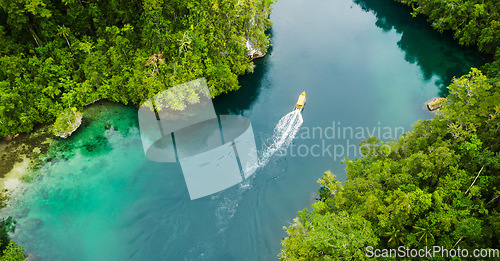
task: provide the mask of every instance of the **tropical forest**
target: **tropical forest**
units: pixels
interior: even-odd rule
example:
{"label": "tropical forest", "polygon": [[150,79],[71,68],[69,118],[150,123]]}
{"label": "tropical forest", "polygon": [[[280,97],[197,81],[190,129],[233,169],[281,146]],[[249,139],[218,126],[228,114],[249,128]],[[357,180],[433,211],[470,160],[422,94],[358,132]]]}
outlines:
{"label": "tropical forest", "polygon": [[[0,0],[0,260],[304,260],[498,260],[500,256],[500,4],[497,0],[121,0]],[[142,107],[164,90],[168,113],[176,121],[162,122],[158,100],[150,110],[154,124],[145,128]],[[198,90],[173,91],[180,85],[199,80],[208,90],[209,101],[200,102]],[[144,138],[154,126],[171,142],[161,143]],[[198,114],[211,115],[214,121],[199,120],[190,106],[199,103],[204,107]],[[155,146],[164,151],[152,157],[148,146]]]}

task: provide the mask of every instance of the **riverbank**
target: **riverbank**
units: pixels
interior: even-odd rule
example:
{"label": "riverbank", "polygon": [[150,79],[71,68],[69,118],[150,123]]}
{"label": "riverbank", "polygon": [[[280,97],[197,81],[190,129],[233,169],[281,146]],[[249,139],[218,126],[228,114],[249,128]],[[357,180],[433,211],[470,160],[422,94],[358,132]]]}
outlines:
{"label": "riverbank", "polygon": [[[106,131],[115,131],[128,132],[129,127],[136,126],[136,116],[132,115],[126,118],[117,119],[116,115],[122,113],[121,110],[126,106],[108,101],[99,101],[86,107],[83,112],[82,126],[70,137],[64,139],[54,136],[49,125],[40,126],[31,133],[24,133],[15,138],[8,141],[3,139],[0,143],[0,189],[3,194],[0,199],[2,205],[8,204],[8,199],[17,191],[23,188],[24,184],[32,182],[39,174],[35,172],[46,164],[67,160],[73,156],[77,150],[86,155],[98,154],[104,152],[109,149],[103,136]],[[91,131],[83,131],[83,129],[88,129]],[[134,111],[133,106],[129,106]]]}
{"label": "riverbank", "polygon": [[51,132],[50,131],[50,126],[43,126],[28,134],[21,134],[17,137],[8,141],[3,139],[0,143],[0,189],[2,194],[0,200],[0,205],[4,207],[7,203],[10,196],[23,186],[24,182],[28,181],[29,174],[34,170],[44,164],[44,158],[48,151],[51,143],[55,141]]}
{"label": "riverbank", "polygon": [[[313,192],[318,188],[316,181],[324,169],[330,169],[345,181],[344,165],[330,157],[274,157],[247,182],[244,189],[237,186],[210,198],[190,201],[180,164],[147,162],[139,137],[131,131],[126,119],[134,119],[135,109],[121,106],[118,114],[103,112],[100,117],[111,117],[90,124],[85,110],[82,126],[67,140],[54,142],[50,147],[63,149],[60,155],[37,171],[40,178],[26,185],[26,193],[12,199],[14,208],[6,213],[16,218],[18,227],[12,238],[29,252],[40,255],[39,260],[222,260],[275,259],[280,247],[280,241],[286,234],[281,228],[295,217],[298,210],[310,205]],[[304,127],[330,127],[333,121],[342,123],[341,127],[358,126],[373,128],[380,122],[384,126],[409,128],[413,122],[434,116],[421,106],[429,98],[439,96],[440,80],[445,81],[463,69],[448,61],[460,64],[474,63],[475,57],[434,34],[430,28],[419,26],[410,18],[380,19],[348,1],[294,1],[278,2],[273,13],[273,51],[257,63],[254,74],[241,77],[241,90],[214,98],[214,106],[218,114],[243,115],[251,120],[258,148],[271,135],[278,120],[289,111],[302,91],[306,90],[309,102],[304,111]],[[297,138],[295,145],[310,148],[322,140]],[[384,13],[399,14],[396,6]],[[393,29],[382,30],[376,25],[383,25]],[[111,121],[112,127],[106,131],[105,124]],[[338,140],[339,144],[347,144],[347,140]],[[348,140],[353,144],[359,144],[359,140]]]}
{"label": "riverbank", "polygon": [[0,143],[0,155],[1,159],[0,164],[0,178],[3,178],[11,172],[15,166],[17,164],[27,160],[31,163],[36,163],[40,156],[47,152],[51,142],[54,140],[50,131],[50,126],[43,126],[28,134],[21,134],[17,137],[9,141],[3,139]]}
{"label": "riverbank", "polygon": [[[498,102],[500,95],[498,90],[500,75],[498,64],[499,54],[499,34],[494,25],[498,20],[498,12],[484,10],[495,10],[493,1],[484,1],[475,5],[442,3],[437,1],[401,1],[413,7],[413,18],[419,13],[426,14],[436,30],[454,30],[454,35],[462,45],[476,45],[483,52],[492,53],[497,49],[497,61],[481,66],[482,72],[474,67],[465,75],[455,77],[444,93],[446,98],[436,98],[426,103],[429,110],[439,110],[435,117],[429,120],[416,122],[411,132],[406,133],[393,143],[383,144],[374,136],[364,142],[373,152],[386,151],[388,156],[377,153],[368,153],[357,159],[345,159],[347,180],[338,177],[336,172],[326,171],[320,180],[320,198],[310,208],[299,211],[292,224],[285,228],[287,235],[282,241],[280,260],[313,259],[365,259],[374,255],[369,249],[393,249],[404,246],[411,249],[421,249],[430,245],[438,245],[447,251],[434,256],[446,259],[455,256],[447,253],[449,249],[462,249],[464,253],[472,253],[473,249],[495,249],[497,254],[483,255],[483,257],[498,257],[499,229],[500,220],[498,200],[500,196],[497,189],[500,184],[498,152],[500,154],[499,137]],[[376,9],[379,2],[366,0],[365,8],[369,9],[369,3]],[[464,13],[459,16],[449,11],[458,9]],[[473,256],[462,253],[462,257]]]}
{"label": "riverbank", "polygon": [[[84,4],[71,3],[67,5],[49,4],[32,13],[32,30],[17,30],[25,23],[15,18],[17,7],[1,6],[5,19],[0,19],[0,36],[6,41],[0,41],[0,48],[3,52],[0,61],[0,73],[2,84],[0,95],[0,136],[31,132],[39,124],[54,122],[55,118],[71,108],[82,109],[84,105],[101,98],[125,104],[139,104],[158,92],[161,86],[173,86],[205,76],[213,96],[239,89],[238,76],[255,70],[252,59],[264,55],[269,45],[269,36],[264,33],[272,26],[269,17],[273,1],[250,1],[244,0],[221,5],[202,2],[197,5],[185,1],[171,3],[168,8],[147,2],[127,1],[112,7],[106,3]],[[47,33],[46,28],[57,28],[57,33]],[[63,136],[67,129],[61,126]],[[168,34],[162,31],[168,27]],[[37,36],[44,36],[42,41]]]}

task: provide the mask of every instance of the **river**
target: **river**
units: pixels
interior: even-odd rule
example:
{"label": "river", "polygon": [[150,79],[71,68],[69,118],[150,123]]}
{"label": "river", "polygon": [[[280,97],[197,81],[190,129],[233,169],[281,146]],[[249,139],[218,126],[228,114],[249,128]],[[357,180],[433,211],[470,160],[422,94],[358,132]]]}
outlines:
{"label": "river", "polygon": [[[57,142],[51,149],[55,157],[36,172],[41,175],[12,198],[12,205],[4,213],[15,217],[18,223],[14,239],[41,260],[270,260],[277,259],[281,239],[286,235],[282,226],[288,226],[298,211],[309,206],[315,199],[318,186],[316,182],[325,170],[330,170],[342,181],[346,179],[342,159],[359,157],[357,146],[362,138],[375,134],[388,141],[409,130],[415,121],[429,119],[434,115],[425,109],[424,103],[434,97],[446,95],[445,87],[453,77],[462,75],[471,67],[481,65],[480,55],[475,50],[460,47],[447,35],[438,34],[421,18],[412,18],[407,8],[388,0],[280,0],[275,4],[271,19],[274,25],[270,31],[272,46],[265,57],[256,61],[255,72],[240,78],[241,90],[215,98],[214,105],[218,114],[243,115],[251,120],[258,149],[273,135],[273,129],[281,117],[290,112],[302,90],[307,92],[307,103],[303,112],[303,124],[287,153],[276,154],[250,178],[240,184],[216,194],[196,200],[190,200],[180,165],[176,163],[158,163],[147,160],[143,153],[138,127],[136,107],[101,102],[85,109],[83,126],[68,140]],[[109,130],[105,128],[106,123],[113,127]]]}

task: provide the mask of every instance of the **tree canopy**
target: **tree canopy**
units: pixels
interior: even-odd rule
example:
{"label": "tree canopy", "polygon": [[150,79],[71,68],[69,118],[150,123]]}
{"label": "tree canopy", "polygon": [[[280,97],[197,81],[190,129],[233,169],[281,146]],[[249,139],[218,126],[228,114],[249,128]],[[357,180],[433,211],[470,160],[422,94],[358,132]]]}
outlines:
{"label": "tree canopy", "polygon": [[268,18],[273,0],[212,0],[190,1],[168,0],[85,1],[77,0],[0,0],[0,135],[28,132],[38,123],[52,123],[63,110],[75,107],[79,110],[86,104],[98,99],[105,99],[126,104],[138,104],[166,88],[201,77],[206,77],[212,96],[238,89],[239,85],[237,76],[253,70],[253,63],[247,56],[247,42],[264,53],[270,42],[265,32],[271,25]]}
{"label": "tree canopy", "polygon": [[496,86],[500,86],[500,1],[494,0],[472,0],[458,1],[436,0],[394,0],[410,6],[413,10],[412,15],[416,16],[420,14],[427,16],[428,20],[436,30],[442,32],[447,31],[451,31],[460,44],[467,46],[477,46],[479,50],[492,56],[493,60],[482,67],[482,71],[488,76],[491,83]]}
{"label": "tree canopy", "polygon": [[[402,246],[414,248],[436,245],[449,249],[478,249],[500,248],[500,179],[500,104],[500,2],[492,0],[477,1],[411,0],[396,0],[412,7],[414,17],[420,13],[427,15],[434,28],[440,31],[451,30],[460,43],[466,45],[477,45],[482,52],[495,54],[493,61],[485,65],[479,70],[474,68],[467,74],[453,81],[448,87],[449,93],[446,101],[433,119],[415,123],[412,131],[404,134],[395,142],[382,145],[375,136],[362,142],[364,155],[356,160],[345,159],[347,179],[343,185],[329,170],[318,180],[320,200],[312,205],[312,210],[301,210],[291,226],[285,228],[288,235],[282,242],[280,260],[361,260],[368,259],[367,247],[384,249]],[[355,240],[349,240],[354,235]]]}
{"label": "tree canopy", "polygon": [[488,53],[495,53],[496,49],[500,46],[500,3],[495,0],[474,0],[456,1],[434,0],[395,0],[413,7],[412,15],[415,16],[421,13],[427,16],[433,27],[442,32],[446,30],[452,30],[455,36],[462,45],[477,45],[480,51]]}
{"label": "tree canopy", "polygon": [[[484,75],[478,69],[472,69],[470,73],[454,81],[449,87],[448,101],[432,120],[418,121],[411,132],[403,134],[396,142],[383,145],[374,136],[364,142],[366,155],[356,160],[345,159],[347,178],[343,186],[331,172],[325,172],[324,176],[318,181],[321,185],[319,202],[313,204],[312,211],[302,210],[289,228],[285,228],[289,236],[282,241],[283,247],[280,256],[281,260],[365,259],[365,247],[392,248],[399,246],[419,248],[429,245],[439,245],[449,249],[455,248],[470,249],[492,248],[500,246],[500,179],[498,175],[500,168],[500,105],[500,91],[492,86]],[[339,223],[345,216],[351,219]],[[353,235],[357,240],[348,240]]]}

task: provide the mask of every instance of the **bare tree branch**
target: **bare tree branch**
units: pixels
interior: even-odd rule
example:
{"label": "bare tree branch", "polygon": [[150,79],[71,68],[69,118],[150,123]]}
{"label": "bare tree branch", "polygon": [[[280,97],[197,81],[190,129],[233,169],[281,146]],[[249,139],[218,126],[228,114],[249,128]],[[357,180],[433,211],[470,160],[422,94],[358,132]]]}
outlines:
{"label": "bare tree branch", "polygon": [[477,175],[474,180],[465,193],[466,196],[467,194],[472,186],[473,186],[479,176],[482,171],[484,167],[484,165],[483,165]]}

